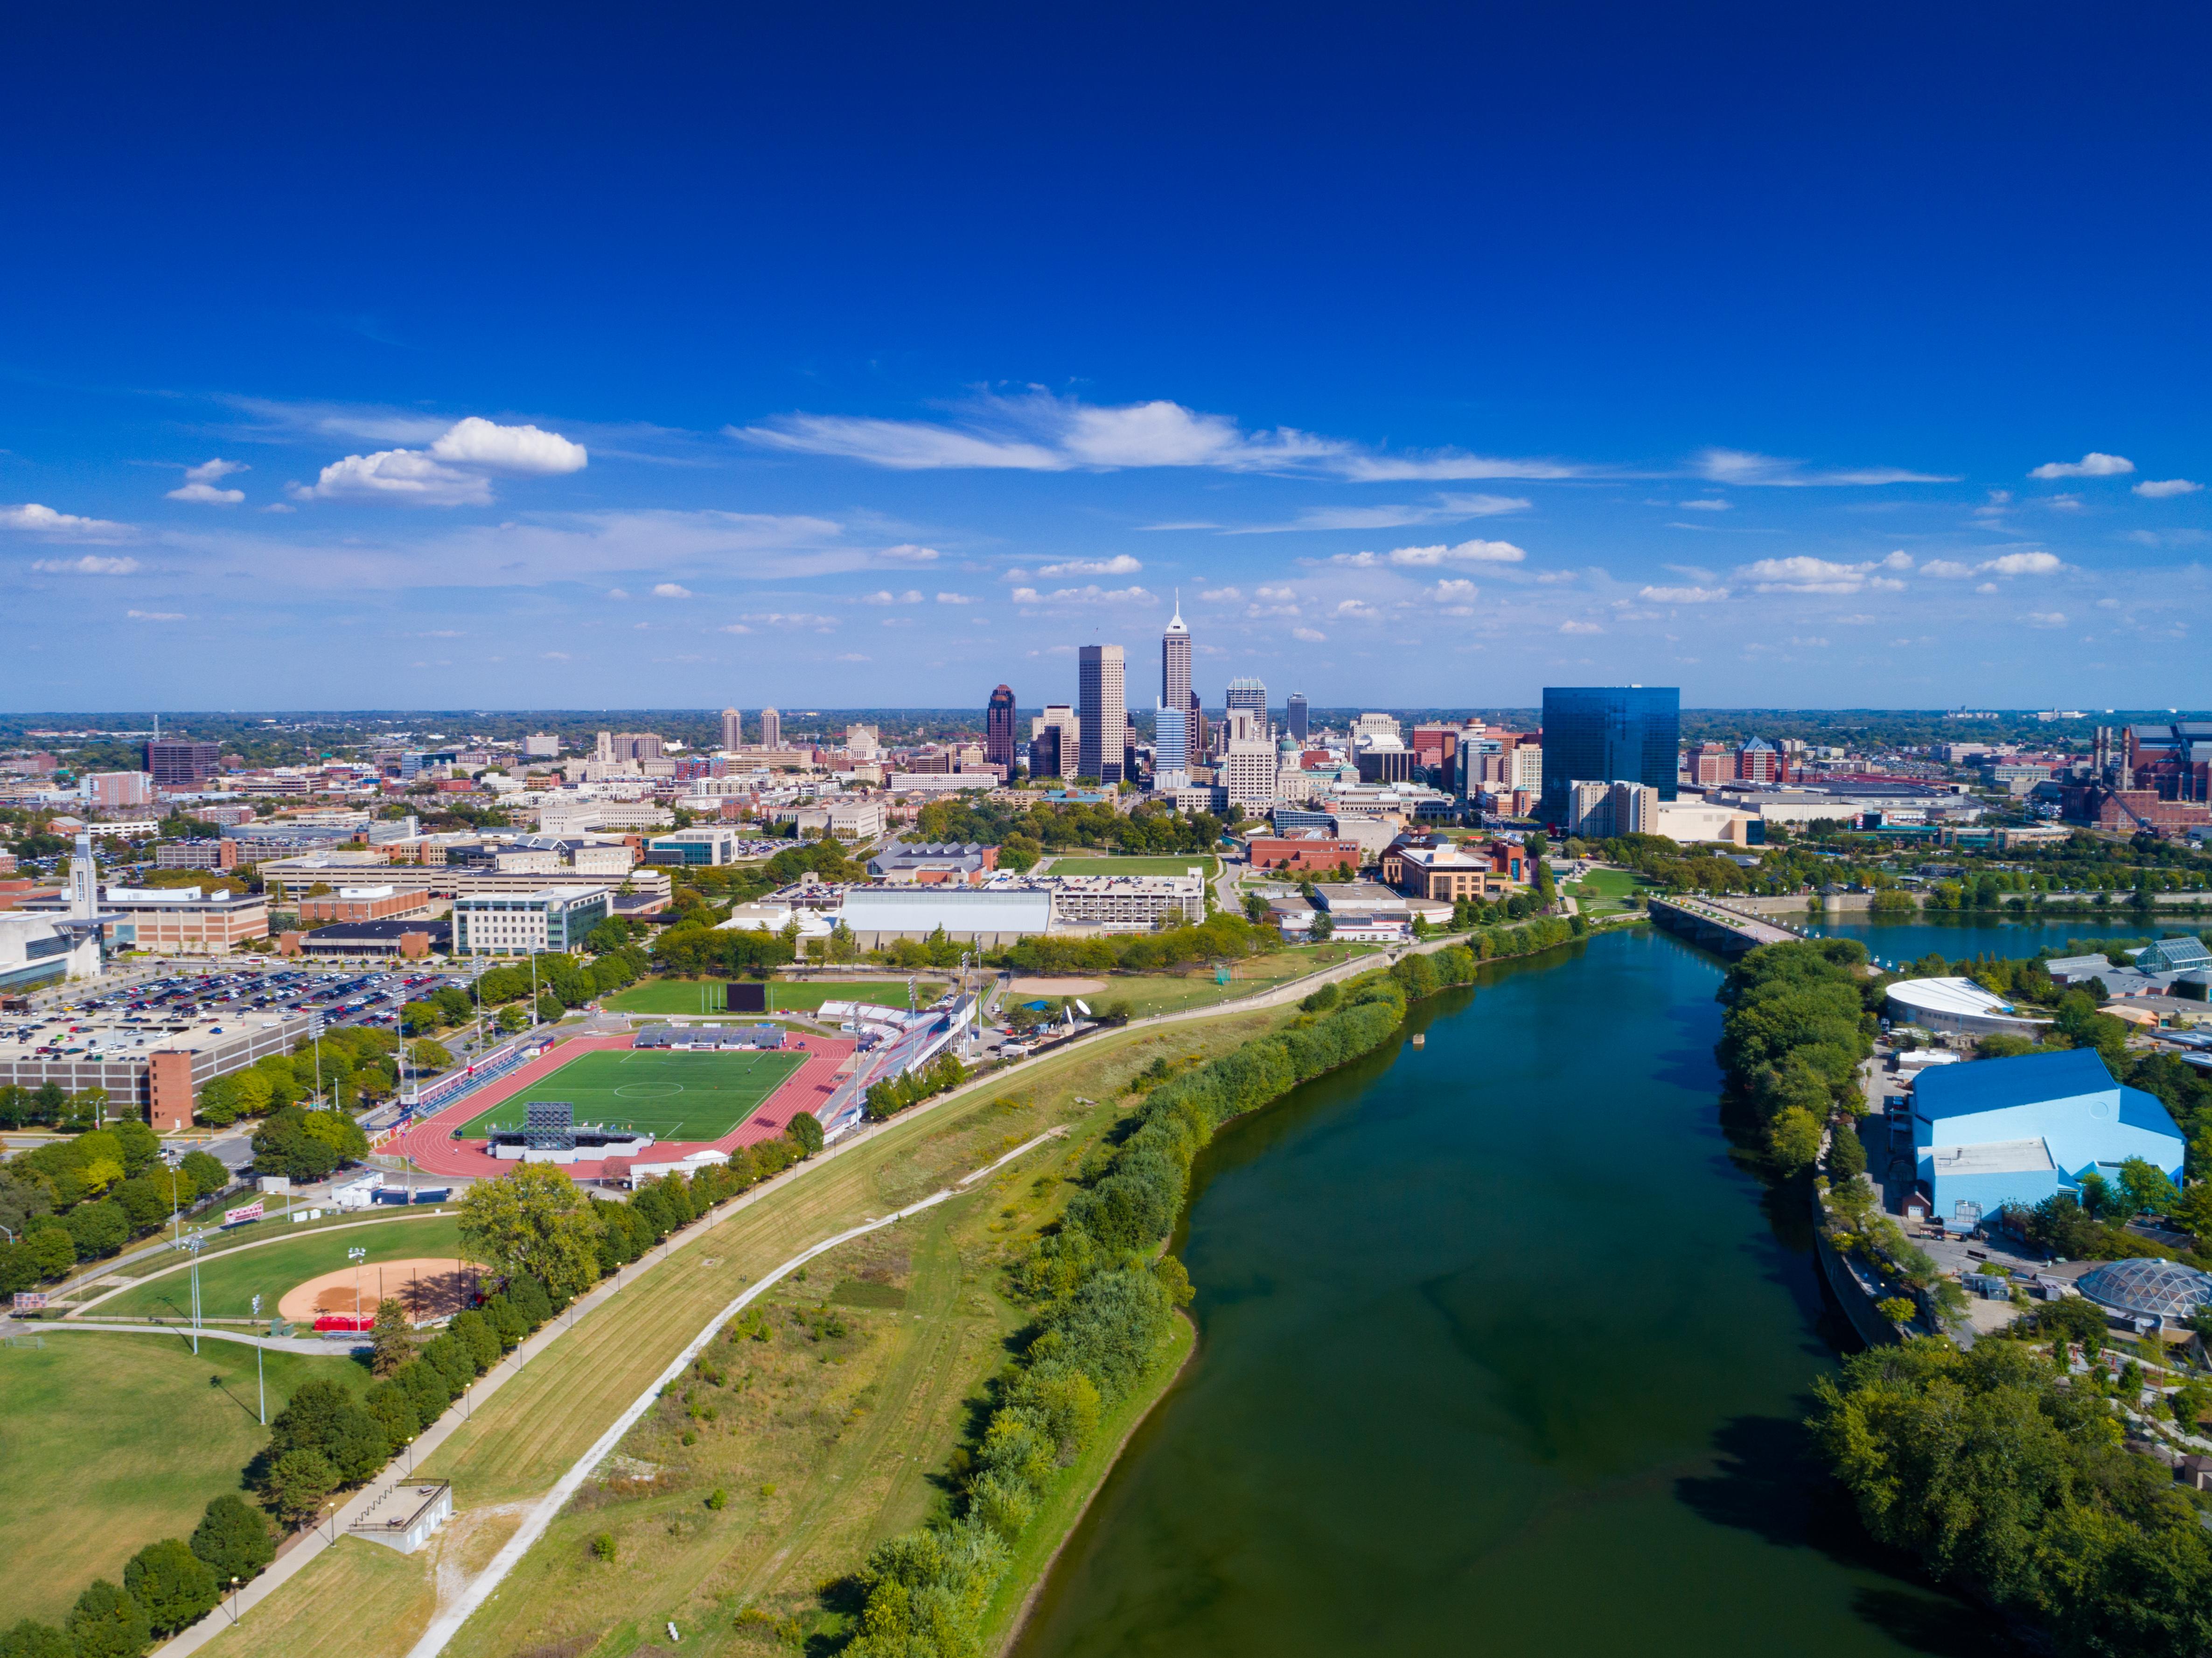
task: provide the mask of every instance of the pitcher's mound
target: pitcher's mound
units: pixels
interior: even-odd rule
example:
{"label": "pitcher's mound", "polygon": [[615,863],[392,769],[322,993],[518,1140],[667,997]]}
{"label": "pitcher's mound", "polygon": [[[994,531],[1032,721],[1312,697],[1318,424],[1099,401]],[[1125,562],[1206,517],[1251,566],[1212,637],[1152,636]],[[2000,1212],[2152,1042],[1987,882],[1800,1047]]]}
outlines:
{"label": "pitcher's mound", "polygon": [[1033,995],[1056,996],[1087,996],[1103,992],[1109,987],[1105,981],[1092,978],[1038,976],[1016,978],[1012,981],[1008,993],[1016,997]]}
{"label": "pitcher's mound", "polygon": [[[278,1311],[287,1320],[310,1323],[319,1317],[373,1318],[380,1298],[399,1300],[413,1323],[463,1312],[473,1304],[479,1269],[475,1265],[453,1258],[417,1258],[365,1264],[357,1272],[350,1268],[324,1274],[294,1287],[281,1297]],[[360,1304],[355,1304],[357,1282]]]}

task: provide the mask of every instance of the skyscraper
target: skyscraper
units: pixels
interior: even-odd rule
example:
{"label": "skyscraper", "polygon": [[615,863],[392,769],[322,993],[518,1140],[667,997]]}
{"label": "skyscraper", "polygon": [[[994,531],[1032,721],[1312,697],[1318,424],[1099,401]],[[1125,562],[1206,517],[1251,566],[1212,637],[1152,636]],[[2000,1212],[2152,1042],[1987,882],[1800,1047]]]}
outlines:
{"label": "skyscraper", "polygon": [[1268,726],[1267,695],[1264,683],[1256,677],[1232,678],[1225,695],[1225,708],[1231,712],[1242,710],[1249,714],[1258,732],[1264,732]]}
{"label": "skyscraper", "polygon": [[1294,692],[1289,695],[1286,709],[1286,724],[1290,734],[1303,743],[1309,734],[1310,719],[1308,698],[1303,693]]}
{"label": "skyscraper", "polygon": [[1016,701],[1014,692],[1002,683],[994,689],[988,702],[984,751],[986,763],[1005,767],[1010,775],[1016,764]]}
{"label": "skyscraper", "polygon": [[1162,680],[1158,709],[1180,711],[1182,719],[1182,744],[1185,757],[1202,751],[1201,717],[1198,713],[1199,703],[1192,686],[1192,639],[1180,615],[1178,591],[1175,612],[1164,634],[1162,644]]}
{"label": "skyscraper", "polygon": [[1571,785],[1582,782],[1632,782],[1650,785],[1662,802],[1676,799],[1680,722],[1678,688],[1620,686],[1584,688],[1544,688],[1542,700],[1542,792],[1540,816],[1547,823],[1565,824],[1571,807]]}
{"label": "skyscraper", "polygon": [[145,744],[145,766],[156,787],[187,790],[195,789],[208,781],[220,765],[221,748],[217,743],[158,738]]}
{"label": "skyscraper", "polygon": [[1101,785],[1119,784],[1123,775],[1123,739],[1127,722],[1124,650],[1118,645],[1086,645],[1079,648],[1079,776],[1096,779]]}
{"label": "skyscraper", "polygon": [[761,718],[761,747],[774,750],[782,746],[779,711],[773,708],[763,708]]}
{"label": "skyscraper", "polygon": [[726,708],[721,714],[721,748],[725,750],[734,750],[743,745],[743,718],[740,711],[733,708]]}

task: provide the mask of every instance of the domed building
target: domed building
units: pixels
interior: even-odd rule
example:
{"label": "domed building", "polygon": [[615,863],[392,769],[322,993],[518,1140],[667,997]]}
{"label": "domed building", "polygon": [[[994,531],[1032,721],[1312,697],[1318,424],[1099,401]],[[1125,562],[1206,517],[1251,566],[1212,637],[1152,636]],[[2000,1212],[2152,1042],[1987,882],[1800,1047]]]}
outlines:
{"label": "domed building", "polygon": [[2156,1258],[2128,1260],[2102,1264],[2082,1276],[2077,1286],[2085,1297],[2114,1311],[2136,1317],[2155,1317],[2177,1324],[2212,1303],[2212,1276],[2172,1261]]}

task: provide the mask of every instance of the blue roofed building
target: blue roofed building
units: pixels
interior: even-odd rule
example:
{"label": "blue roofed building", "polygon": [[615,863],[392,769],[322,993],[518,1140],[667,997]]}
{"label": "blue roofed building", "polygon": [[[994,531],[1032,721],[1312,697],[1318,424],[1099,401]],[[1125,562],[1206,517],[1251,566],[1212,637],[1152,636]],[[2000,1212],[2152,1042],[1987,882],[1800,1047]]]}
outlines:
{"label": "blue roofed building", "polygon": [[1912,1116],[1917,1181],[1930,1199],[1930,1216],[1954,1231],[1967,1231],[2006,1205],[2033,1206],[2060,1193],[2078,1193],[2082,1179],[2094,1171],[2115,1182],[2123,1162],[2141,1157],[2180,1185],[2185,1140],[2158,1098],[2116,1082],[2096,1051],[2079,1049],[1929,1068],[1914,1083]]}

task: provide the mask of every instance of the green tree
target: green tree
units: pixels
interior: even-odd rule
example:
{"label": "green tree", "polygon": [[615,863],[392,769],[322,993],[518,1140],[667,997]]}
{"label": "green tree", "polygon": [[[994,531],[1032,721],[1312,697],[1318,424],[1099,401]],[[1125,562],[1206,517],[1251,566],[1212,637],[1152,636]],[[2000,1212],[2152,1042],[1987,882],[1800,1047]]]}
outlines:
{"label": "green tree", "polygon": [[1770,1151],[1778,1165],[1784,1174],[1795,1175],[1811,1166],[1819,1154],[1822,1127],[1820,1121],[1802,1107],[1788,1107],[1776,1117],[1769,1130]]}
{"label": "green tree", "polygon": [[124,1584],[126,1593],[143,1608],[153,1632],[159,1637],[174,1634],[194,1623],[216,1606],[219,1587],[212,1570],[181,1540],[168,1538],[143,1548],[125,1565]]}
{"label": "green tree", "polygon": [[476,1182],[461,1202],[461,1237],[480,1257],[501,1272],[538,1279],[556,1299],[565,1301],[589,1285],[598,1276],[597,1248],[601,1225],[584,1196],[557,1165],[525,1163],[508,1175]]}
{"label": "green tree", "polygon": [[2131,1157],[2122,1163],[2119,1187],[2129,1215],[2150,1213],[2166,1216],[2181,1206],[2180,1195],[2166,1174],[2145,1158]]}
{"label": "green tree", "polygon": [[328,1459],[318,1451],[305,1448],[290,1451],[277,1459],[268,1476],[268,1490],[279,1511],[297,1524],[303,1524],[318,1513],[324,1501],[337,1487],[339,1477]]}
{"label": "green tree", "polygon": [[193,1553],[209,1566],[220,1584],[226,1584],[234,1576],[244,1582],[255,1576],[274,1559],[275,1540],[263,1512],[234,1493],[223,1493],[210,1501],[188,1545]]}
{"label": "green tree", "polygon": [[415,1357],[416,1351],[412,1331],[401,1302],[386,1297],[378,1303],[372,1331],[372,1372],[379,1377],[388,1376]]}
{"label": "green tree", "polygon": [[150,1643],[152,1631],[145,1610],[125,1591],[106,1579],[94,1580],[82,1593],[64,1621],[76,1658],[140,1658]]}
{"label": "green tree", "polygon": [[801,1112],[795,1114],[787,1127],[786,1134],[800,1147],[804,1156],[811,1157],[819,1152],[823,1144],[823,1131],[818,1120],[810,1113]]}
{"label": "green tree", "polygon": [[62,1629],[27,1619],[0,1633],[0,1658],[74,1658],[74,1649],[69,1635]]}
{"label": "green tree", "polygon": [[191,1182],[190,1197],[208,1196],[224,1190],[230,1183],[231,1176],[228,1167],[219,1159],[206,1151],[196,1150],[186,1153],[180,1163],[179,1171],[181,1176]]}

